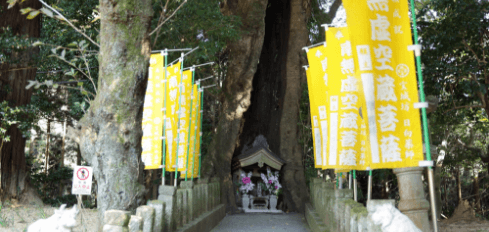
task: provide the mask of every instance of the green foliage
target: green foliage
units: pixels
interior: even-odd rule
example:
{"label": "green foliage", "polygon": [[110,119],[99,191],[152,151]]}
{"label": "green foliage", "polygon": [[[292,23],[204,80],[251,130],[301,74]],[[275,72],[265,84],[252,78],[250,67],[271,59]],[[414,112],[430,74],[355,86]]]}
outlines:
{"label": "green foliage", "polygon": [[18,107],[11,107],[7,101],[2,101],[0,104],[0,152],[4,143],[10,141],[10,136],[7,135],[7,132],[11,126],[15,124],[18,129],[22,132],[25,137],[29,137],[30,133],[29,129],[33,127],[38,127],[34,125],[36,117],[35,110],[31,105],[22,106]]}
{"label": "green foliage", "polygon": [[[33,168],[31,175],[32,184],[38,191],[38,193],[42,200],[47,204],[58,204],[59,202],[68,203],[72,203],[73,199],[69,197],[62,197],[58,198],[59,194],[59,185],[64,182],[70,184],[73,176],[73,169],[67,167],[63,167],[58,169],[50,169],[48,174],[43,172],[39,172],[39,169]],[[66,202],[62,200],[68,200],[71,202]],[[76,204],[76,197],[74,201]]]}
{"label": "green foliage", "polygon": [[[158,50],[168,48],[194,48],[198,46],[200,48],[185,58],[184,65],[187,66],[215,61],[216,65],[198,68],[195,78],[197,80],[224,71],[225,66],[221,64],[225,54],[226,43],[238,39],[239,37],[241,22],[239,18],[235,16],[223,16],[219,10],[219,0],[188,0],[186,4],[170,19],[161,27],[160,31],[153,34],[151,38],[152,50]],[[156,28],[163,6],[163,2],[155,2],[153,8],[155,12],[152,24],[152,28]],[[166,15],[167,16],[171,15],[177,7],[181,4],[181,1],[170,1]],[[179,52],[169,52],[168,63],[180,57]]]}
{"label": "green foliage", "polygon": [[20,62],[20,59],[15,59],[11,56],[13,52],[18,52],[29,48],[33,40],[26,37],[28,36],[18,36],[13,34],[10,27],[4,27],[0,29],[0,43],[0,64],[8,62],[8,63],[13,64]]}

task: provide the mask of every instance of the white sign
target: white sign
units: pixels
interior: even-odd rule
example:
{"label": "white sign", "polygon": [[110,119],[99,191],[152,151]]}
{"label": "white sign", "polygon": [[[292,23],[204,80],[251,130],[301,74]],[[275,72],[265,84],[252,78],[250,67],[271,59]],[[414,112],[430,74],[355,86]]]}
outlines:
{"label": "white sign", "polygon": [[85,195],[90,195],[91,193],[92,183],[93,171],[92,167],[84,166],[77,166],[74,168],[73,175],[72,194]]}

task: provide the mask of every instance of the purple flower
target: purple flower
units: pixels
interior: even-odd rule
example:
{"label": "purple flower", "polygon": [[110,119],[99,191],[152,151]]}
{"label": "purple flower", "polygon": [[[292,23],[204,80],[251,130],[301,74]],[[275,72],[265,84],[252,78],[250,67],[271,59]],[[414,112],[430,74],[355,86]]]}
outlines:
{"label": "purple flower", "polygon": [[275,189],[278,189],[278,186],[275,186]]}
{"label": "purple flower", "polygon": [[242,180],[243,184],[247,184],[251,182],[250,178],[249,177],[246,177],[242,178]]}
{"label": "purple flower", "polygon": [[272,180],[269,180],[268,183],[271,184],[272,182]]}

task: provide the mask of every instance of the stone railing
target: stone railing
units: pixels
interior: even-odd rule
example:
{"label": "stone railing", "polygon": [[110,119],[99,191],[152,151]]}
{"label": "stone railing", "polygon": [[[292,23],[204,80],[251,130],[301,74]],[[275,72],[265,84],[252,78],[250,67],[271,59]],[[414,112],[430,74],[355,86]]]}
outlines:
{"label": "stone railing", "polygon": [[[306,211],[305,213],[306,219],[311,229],[315,232],[321,231],[356,232],[362,232],[366,231],[371,232],[382,231],[381,227],[373,222],[371,215],[367,209],[363,204],[353,201],[353,193],[351,189],[334,189],[334,184],[319,178],[316,178],[311,181],[310,186],[311,195],[310,202],[306,204]],[[394,200],[370,200],[368,203],[368,208],[377,206],[375,205],[390,204],[394,205]]]}
{"label": "stone railing", "polygon": [[103,231],[128,231],[132,232],[141,231],[145,232],[160,231],[170,232],[173,231],[209,231],[217,225],[225,215],[225,209],[224,205],[220,203],[220,185],[218,179],[201,178],[196,184],[192,181],[183,181],[179,188],[171,186],[160,186],[158,200],[149,201],[147,205],[138,207],[136,211],[136,215],[131,215],[130,211],[110,210],[106,211],[104,217],[104,224]]}

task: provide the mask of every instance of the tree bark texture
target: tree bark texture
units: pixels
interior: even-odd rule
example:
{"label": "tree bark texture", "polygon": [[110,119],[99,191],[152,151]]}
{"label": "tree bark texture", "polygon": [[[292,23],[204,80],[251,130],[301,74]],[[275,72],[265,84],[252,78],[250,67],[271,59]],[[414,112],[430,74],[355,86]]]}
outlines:
{"label": "tree bark texture", "polygon": [[227,212],[234,211],[236,208],[231,171],[231,162],[235,148],[238,144],[238,137],[242,130],[244,121],[243,114],[247,111],[250,104],[253,77],[257,69],[258,62],[262,48],[265,31],[265,11],[267,6],[268,0],[252,0],[246,1],[232,0],[222,1],[221,10],[224,15],[233,15],[240,16],[242,22],[240,39],[236,41],[228,43],[227,49],[229,50],[229,67],[227,72],[227,76],[223,84],[222,91],[219,97],[222,105],[220,109],[220,119],[217,125],[217,129],[209,148],[209,153],[203,159],[202,175],[206,176],[218,176],[221,180],[221,198],[227,205]]}
{"label": "tree bark texture", "polygon": [[[1,197],[2,201],[9,199],[16,199],[25,202],[35,201],[37,203],[42,203],[36,193],[29,188],[24,149],[26,140],[15,124],[6,132],[10,138],[10,142],[5,142],[0,152],[1,156]],[[31,65],[31,57],[38,53],[38,49],[31,48],[19,53],[10,54],[11,58],[20,61],[16,64],[0,63],[0,102],[7,100],[11,107],[22,106],[30,103],[32,93],[32,89],[26,90],[25,88],[29,80],[33,80],[36,74],[36,70],[35,66]],[[7,9],[8,4],[7,1],[0,1],[0,7],[2,10],[0,13],[0,32],[2,27],[10,27],[14,35],[19,36],[26,36],[32,38],[40,37],[40,16],[30,20],[20,13],[20,9],[29,7],[35,9],[41,8],[41,4],[36,0],[32,0],[16,4],[13,8]]]}
{"label": "tree bark texture", "polygon": [[93,168],[95,178],[97,182],[97,204],[99,212],[99,218],[103,218],[104,212],[109,209],[128,210],[135,210],[137,206],[141,204],[145,192],[142,176],[144,165],[141,161],[141,146],[142,130],[141,126],[144,97],[147,85],[149,58],[151,50],[148,34],[153,13],[151,0],[100,0],[101,24],[100,37],[99,77],[96,97],[91,103],[89,110],[80,121],[77,127],[78,131],[70,132],[77,134],[82,156]]}

